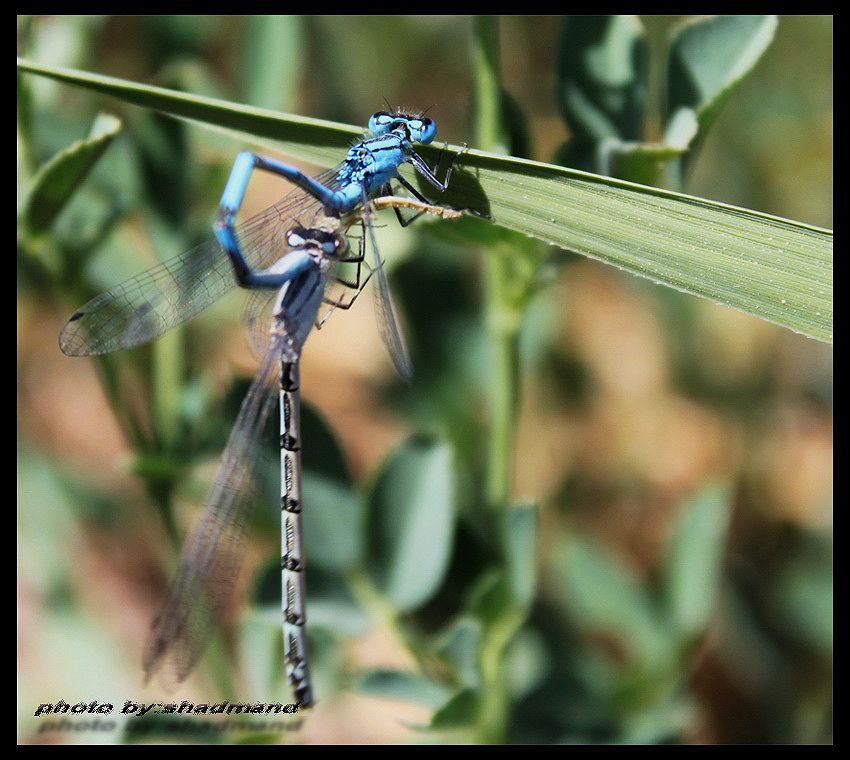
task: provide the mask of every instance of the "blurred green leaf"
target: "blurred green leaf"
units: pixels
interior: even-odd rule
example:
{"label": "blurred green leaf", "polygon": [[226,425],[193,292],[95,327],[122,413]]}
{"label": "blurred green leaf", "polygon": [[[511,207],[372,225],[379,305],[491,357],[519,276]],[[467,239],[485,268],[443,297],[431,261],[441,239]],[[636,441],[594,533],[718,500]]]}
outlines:
{"label": "blurred green leaf", "polygon": [[622,143],[618,141],[611,141],[603,146],[601,151],[604,164],[605,173],[614,176],[627,177],[632,181],[650,184],[654,182],[667,162],[682,155],[685,148],[659,143]]}
{"label": "blurred green leaf", "polygon": [[378,670],[365,673],[359,676],[356,681],[356,686],[359,691],[374,696],[401,699],[424,705],[431,708],[435,708],[444,703],[450,694],[450,690],[425,678],[408,673],[392,670]]}
{"label": "blurred green leaf", "polygon": [[772,40],[777,27],[777,17],[773,15],[728,15],[694,19],[682,25],[673,36],[671,43],[667,98],[670,112],[674,117],[680,109],[689,109],[696,113],[701,131],[705,130],[727,98],[760,58]]}
{"label": "blurred green leaf", "polygon": [[380,473],[370,501],[366,533],[369,544],[370,569],[376,583],[401,611],[414,609],[429,599],[441,582],[448,565],[452,543],[454,515],[454,487],[451,453],[447,444],[416,437],[408,440],[392,454]]}
{"label": "blurred green leaf", "polygon": [[441,707],[432,717],[431,728],[440,729],[464,726],[472,723],[476,720],[480,702],[479,694],[474,689],[464,689],[456,694]]}
{"label": "blurred green leaf", "polygon": [[450,662],[453,667],[457,680],[464,686],[473,687],[479,687],[481,682],[479,655],[483,640],[482,623],[478,620],[467,615],[456,620],[439,649],[441,656]]}
{"label": "blurred green leaf", "polygon": [[576,625],[586,633],[603,635],[628,653],[630,662],[639,668],[655,667],[667,660],[670,655],[670,638],[658,618],[647,593],[629,570],[589,538],[576,535],[562,545],[557,565],[560,573],[558,581],[564,595],[564,602]]}
{"label": "blurred green leaf", "polygon": [[362,506],[358,495],[353,491],[326,477],[317,476],[309,472],[304,472],[303,479],[304,499],[311,507],[303,512],[306,549],[311,564],[315,564],[326,570],[344,570],[360,563],[363,549],[362,520]]}
{"label": "blurred green leaf", "polygon": [[716,605],[719,591],[730,509],[730,490],[727,484],[711,484],[705,487],[684,505],[675,523],[663,577],[666,610],[679,635],[690,638],[705,632]]}
{"label": "blurred green leaf", "polygon": [[671,117],[666,126],[664,138],[664,144],[677,149],[681,152],[687,149],[699,132],[699,124],[695,111],[691,108],[679,108]]}
{"label": "blurred green leaf", "polygon": [[559,31],[557,73],[557,98],[565,120],[571,131],[571,140],[591,147],[611,137],[620,141],[640,140],[648,61],[648,51],[641,26],[636,17],[624,15],[574,15],[564,17]]}
{"label": "blurred green leaf", "polygon": [[481,623],[485,631],[485,637],[506,617],[513,608],[511,593],[503,572],[494,568],[480,574],[470,594],[468,609]]}
{"label": "blurred green leaf", "polygon": [[253,610],[241,621],[238,640],[240,670],[246,681],[246,693],[267,699],[274,697],[285,698],[281,693],[283,664],[280,655],[281,649],[280,608],[278,599],[276,604]]}
{"label": "blurred green leaf", "polygon": [[60,152],[42,166],[33,178],[28,195],[24,203],[21,216],[29,234],[40,234],[48,230],[55,219],[88,175],[103,153],[120,131],[122,125],[120,119],[108,114],[100,114],[96,119],[87,138],[76,142]]}
{"label": "blurred green leaf", "polygon": [[[374,622],[353,593],[343,574],[335,571],[326,571],[312,562],[307,547],[307,568],[306,573],[308,618],[311,628],[315,631],[324,629],[337,635],[352,638],[365,636],[371,629]],[[279,564],[276,573],[278,596],[277,602],[279,605],[280,574]]]}

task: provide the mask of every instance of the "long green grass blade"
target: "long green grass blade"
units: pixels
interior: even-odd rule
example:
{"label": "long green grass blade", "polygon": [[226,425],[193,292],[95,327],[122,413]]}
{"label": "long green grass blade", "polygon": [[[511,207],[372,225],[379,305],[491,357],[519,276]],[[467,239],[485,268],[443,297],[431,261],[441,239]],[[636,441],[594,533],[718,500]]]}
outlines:
{"label": "long green grass blade", "polygon": [[[470,150],[459,159],[445,202],[471,210],[497,224],[609,263],[662,284],[738,309],[820,340],[832,342],[832,231],[723,204],[545,164]],[[18,68],[97,91],[125,101],[222,129],[257,142],[274,139],[276,149],[325,167],[339,161],[343,149],[363,131],[350,126],[290,115],[79,71],[43,66],[19,59]]]}
{"label": "long green grass blade", "polygon": [[818,339],[832,342],[832,231],[725,204],[548,165],[472,152],[462,158],[465,167],[476,166],[478,182],[488,201],[493,222],[614,265],[657,282],[743,311]]}

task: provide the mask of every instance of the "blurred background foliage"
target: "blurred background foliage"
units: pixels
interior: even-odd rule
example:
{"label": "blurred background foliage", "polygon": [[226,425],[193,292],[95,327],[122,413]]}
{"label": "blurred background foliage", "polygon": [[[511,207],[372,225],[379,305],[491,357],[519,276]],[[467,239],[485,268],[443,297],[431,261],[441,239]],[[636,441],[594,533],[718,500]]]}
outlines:
{"label": "blurred background foliage", "polygon": [[[799,743],[832,741],[832,349],[824,344],[571,254],[495,237],[462,247],[430,219],[409,230],[379,230],[413,349],[416,381],[408,388],[394,381],[366,304],[333,319],[307,342],[302,369],[311,635],[320,703],[301,724],[300,742],[333,742]],[[93,168],[71,200],[39,228],[18,233],[18,397],[19,741],[131,741],[131,729],[46,733],[32,713],[42,701],[162,701],[161,689],[141,686],[140,653],[180,542],[196,513],[256,362],[241,334],[238,293],[152,346],[95,361],[67,359],[55,339],[67,315],[93,295],[207,237],[237,143],[231,138],[37,77],[18,77],[18,211],[37,172],[73,142],[94,137]],[[40,63],[70,67],[357,125],[386,105],[430,110],[443,141],[474,143],[474,21],[457,16],[18,16],[18,54]],[[825,227],[832,225],[832,18],[824,16],[781,17],[771,42],[683,161],[662,161],[656,181],[690,193]],[[599,163],[604,140],[563,89],[582,63],[570,54],[600,28],[641,44],[632,69],[641,106],[619,108],[620,137],[649,144],[670,135],[667,50],[685,17],[515,17],[499,21],[505,143],[516,155],[629,177],[629,162]],[[172,698],[288,701],[281,677],[276,578],[275,465],[271,458],[268,505],[253,534],[242,585],[252,604],[234,604],[234,624],[215,654]],[[515,365],[519,395],[505,503],[494,503],[488,448],[494,370],[488,331],[489,259],[520,249],[535,285],[524,291]],[[248,202],[258,211],[286,192],[274,178],[256,179]]]}

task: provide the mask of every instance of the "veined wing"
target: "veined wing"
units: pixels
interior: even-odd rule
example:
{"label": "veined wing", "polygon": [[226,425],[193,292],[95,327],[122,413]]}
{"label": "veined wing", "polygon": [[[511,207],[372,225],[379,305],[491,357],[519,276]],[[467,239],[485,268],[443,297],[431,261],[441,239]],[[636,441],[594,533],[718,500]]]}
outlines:
{"label": "veined wing", "polygon": [[245,538],[256,497],[252,467],[264,458],[259,453],[264,426],[275,404],[276,392],[273,381],[278,370],[281,347],[279,340],[273,340],[244,400],[217,470],[203,517],[184,549],[178,569],[145,647],[143,665],[147,681],[166,664],[167,675],[182,681],[195,666],[231,594],[244,552]]}
{"label": "veined wing", "polygon": [[[376,314],[380,335],[387,349],[397,373],[406,382],[411,382],[413,371],[412,364],[392,299],[386,273],[377,243],[370,215],[367,210],[363,214],[362,223],[373,253],[374,264],[370,265],[376,298],[375,302]],[[368,210],[368,200],[366,203],[363,208]]]}
{"label": "veined wing", "polygon": [[[216,241],[211,239],[110,289],[91,300],[72,315],[60,333],[59,344],[65,354],[75,356],[103,354],[144,344],[192,318],[215,302],[236,285],[231,263]],[[264,268],[287,252],[285,241],[286,231],[296,224],[311,226],[323,210],[314,198],[298,188],[292,194],[237,227],[237,238],[251,268]],[[338,167],[317,176],[318,181],[333,186]]]}
{"label": "veined wing", "polygon": [[[369,266],[375,286],[376,296],[376,312],[380,334],[393,362],[396,371],[403,380],[410,382],[412,378],[412,364],[392,299],[386,274],[377,244],[368,203],[364,198],[363,212],[360,220],[372,249],[374,263]],[[460,218],[461,213],[454,209],[437,206],[407,198],[392,196],[381,196],[370,203],[377,209],[394,207],[411,209],[417,212],[416,216],[428,214],[448,219]]]}
{"label": "veined wing", "polygon": [[249,346],[256,357],[262,357],[268,349],[271,337],[270,326],[272,322],[274,305],[278,295],[278,291],[257,289],[249,292],[243,309],[242,320]]}

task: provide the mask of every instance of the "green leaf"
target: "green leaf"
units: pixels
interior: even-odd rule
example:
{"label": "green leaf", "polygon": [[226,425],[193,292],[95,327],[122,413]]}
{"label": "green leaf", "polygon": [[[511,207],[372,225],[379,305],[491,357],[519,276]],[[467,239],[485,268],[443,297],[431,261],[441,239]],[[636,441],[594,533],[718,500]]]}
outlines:
{"label": "green leaf", "polygon": [[280,653],[281,642],[279,620],[280,610],[278,605],[277,609],[270,607],[269,612],[253,610],[241,620],[239,629],[238,650],[241,672],[246,681],[246,692],[253,694],[276,694],[281,688],[283,666]]}
{"label": "green leaf", "polygon": [[332,479],[305,472],[303,478],[305,501],[310,507],[303,512],[306,549],[311,561],[326,570],[344,570],[358,564],[362,554],[363,539],[362,534],[362,508],[356,493]]}
{"label": "green leaf", "polygon": [[408,440],[394,453],[379,475],[371,501],[366,532],[370,546],[371,572],[376,583],[401,611],[414,609],[429,599],[441,582],[447,568],[452,544],[454,512],[454,484],[451,453],[447,444],[416,437]]}
{"label": "green leaf", "polygon": [[[342,637],[357,638],[365,636],[372,629],[374,622],[353,593],[344,576],[337,572],[324,571],[320,566],[311,562],[310,551],[308,546],[306,575],[307,587],[307,612],[309,623],[314,631],[324,629]],[[278,582],[277,587],[278,595],[280,588],[280,572],[278,566],[276,575]]]}
{"label": "green leaf", "polygon": [[[488,218],[491,222],[614,265],[658,283],[723,304],[821,340],[832,341],[832,231],[702,199],[545,164],[470,150],[459,157],[450,186],[441,201]],[[326,167],[340,160],[352,137],[363,130],[303,117],[296,117],[78,71],[45,67],[19,60],[20,68],[103,92],[136,104],[207,123],[244,136],[277,139],[276,148]],[[421,152],[433,160],[437,150],[428,146]]]}
{"label": "green leaf", "polygon": [[685,151],[697,135],[699,130],[699,124],[696,113],[693,108],[679,108],[671,117],[665,129],[664,144],[680,151]]}
{"label": "green leaf", "polygon": [[467,606],[470,613],[479,621],[486,635],[502,622],[512,611],[513,605],[508,583],[500,570],[492,569],[481,574],[471,589]]}
{"label": "green leaf", "polygon": [[423,677],[408,673],[392,670],[377,670],[365,673],[357,678],[356,687],[360,692],[375,696],[400,699],[410,701],[424,705],[433,709],[444,703],[451,693],[449,689]]}
{"label": "green leaf", "polygon": [[431,724],[432,729],[443,729],[463,726],[471,724],[476,720],[479,710],[481,699],[477,691],[470,689],[464,689],[456,694],[434,714]]}
{"label": "green leaf", "polygon": [[557,95],[565,119],[575,140],[595,144],[610,138],[626,141],[640,140],[648,58],[647,48],[641,25],[634,16],[618,15],[564,16],[558,40]]}
{"label": "green leaf", "polygon": [[481,684],[480,663],[480,654],[483,643],[483,633],[481,621],[469,616],[465,616],[456,620],[446,635],[444,642],[439,646],[439,652],[442,658],[450,663],[454,671],[456,681],[465,686],[478,688]]}
{"label": "green leaf", "polygon": [[684,24],[678,29],[671,42],[668,87],[668,104],[671,114],[675,115],[680,108],[695,110],[703,132],[736,86],[753,67],[772,41],[777,25],[777,18],[773,15],[728,15],[697,19]]}
{"label": "green leaf", "polygon": [[630,181],[653,183],[661,170],[669,161],[682,155],[685,149],[669,144],[629,142],[625,144],[612,139],[602,146],[600,152],[604,160],[605,173],[616,177],[628,177]]}
{"label": "green leaf", "polygon": [[22,219],[29,234],[39,234],[48,230],[55,219],[119,132],[122,126],[120,120],[108,114],[99,114],[96,119],[87,138],[74,143],[57,154],[39,169],[32,181],[32,186],[22,209]]}
{"label": "green leaf", "polygon": [[600,633],[617,641],[629,655],[633,665],[640,667],[655,667],[666,661],[669,653],[669,638],[657,617],[648,594],[629,570],[590,539],[576,536],[563,544],[557,566],[560,572],[559,582],[564,594],[564,601],[578,627],[589,634]]}
{"label": "green leaf", "polygon": [[713,613],[721,578],[721,569],[729,518],[730,492],[726,485],[712,484],[704,488],[685,505],[675,523],[664,574],[664,593],[668,614],[679,634],[686,637],[696,636],[704,632]]}
{"label": "green leaf", "polygon": [[[300,412],[302,455],[303,499],[309,506],[303,513],[305,543],[311,571],[320,568],[330,573],[344,571],[361,565],[364,550],[363,521],[364,508],[359,493],[353,488],[344,455],[334,434],[324,417],[310,404],[302,401]],[[272,486],[280,492],[278,467],[272,467]]]}
{"label": "green leaf", "polygon": [[[821,340],[832,341],[832,231],[702,199],[594,175],[518,159],[507,159],[471,151],[460,159],[466,167],[473,167],[479,189],[484,192],[493,222],[603,261],[657,282],[760,317]],[[460,207],[473,205],[475,197],[453,173],[451,189],[445,199]]]}

